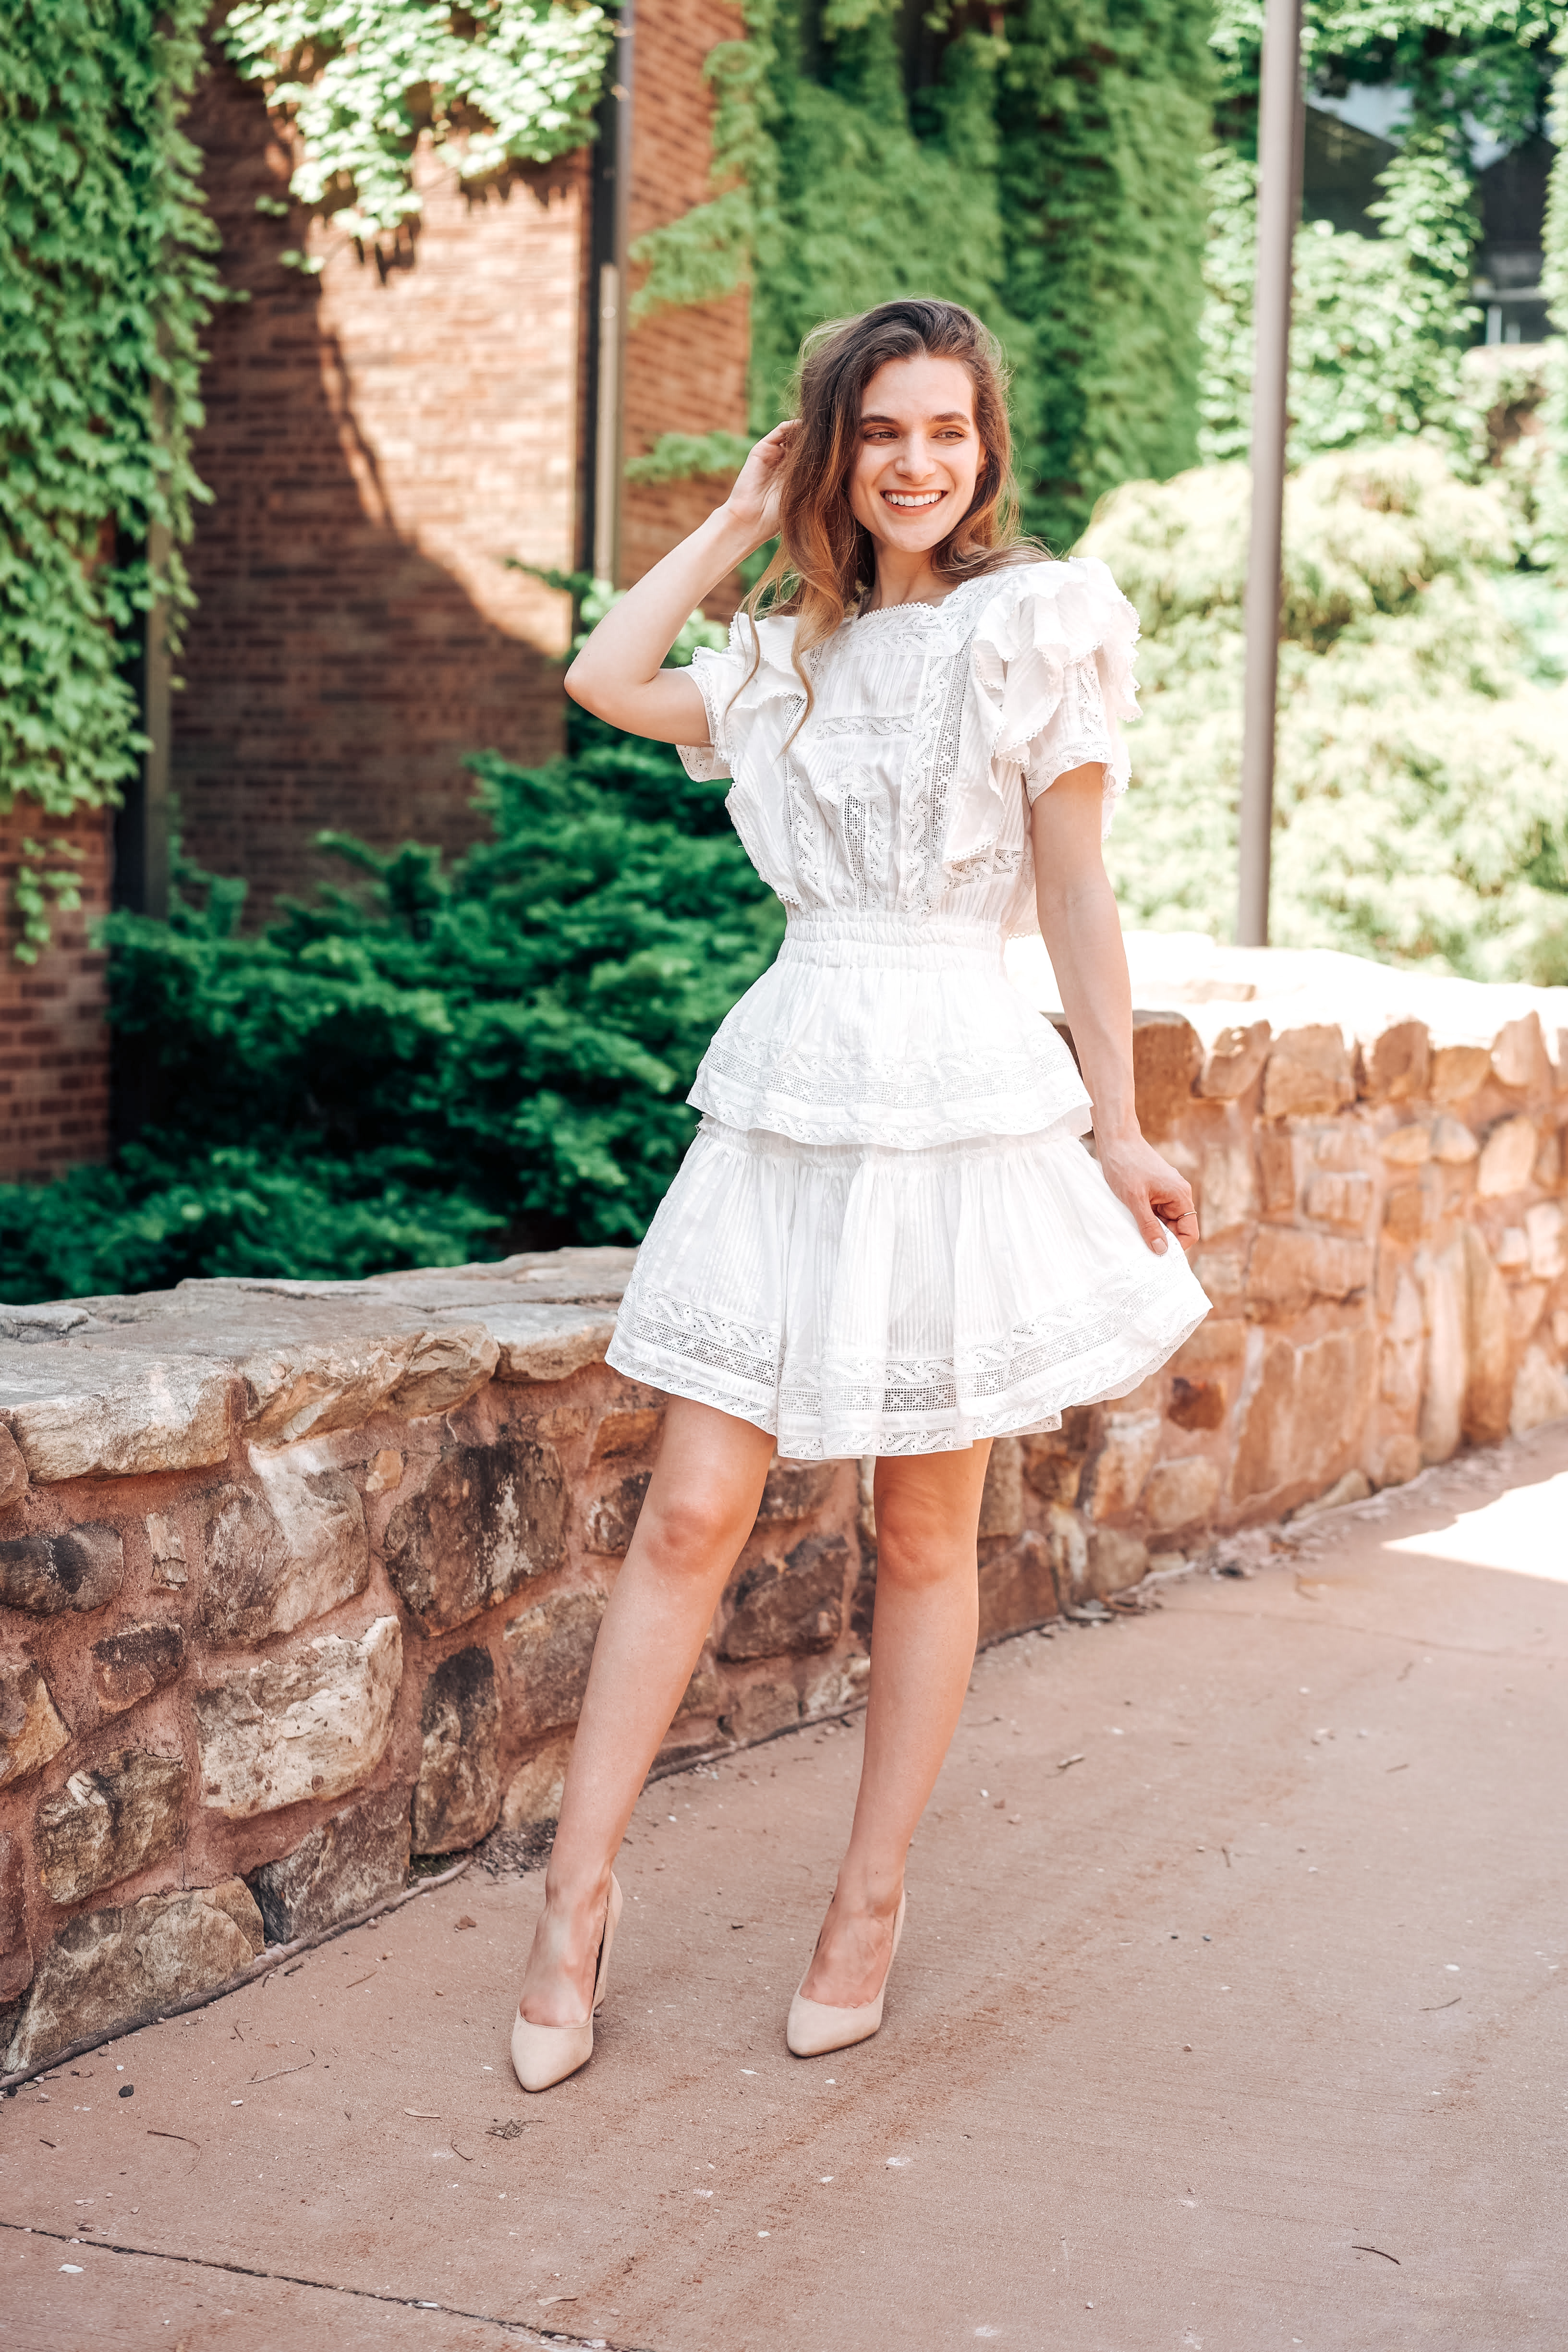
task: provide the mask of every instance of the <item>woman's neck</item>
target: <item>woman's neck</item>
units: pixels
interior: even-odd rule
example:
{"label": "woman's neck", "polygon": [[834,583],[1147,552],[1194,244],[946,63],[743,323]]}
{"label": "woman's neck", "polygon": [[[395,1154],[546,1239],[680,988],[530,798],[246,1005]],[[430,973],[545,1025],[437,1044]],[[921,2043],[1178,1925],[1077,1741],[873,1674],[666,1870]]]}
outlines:
{"label": "woman's neck", "polygon": [[934,571],[927,552],[906,552],[879,543],[875,583],[864,610],[870,611],[913,603],[940,603],[951,586]]}

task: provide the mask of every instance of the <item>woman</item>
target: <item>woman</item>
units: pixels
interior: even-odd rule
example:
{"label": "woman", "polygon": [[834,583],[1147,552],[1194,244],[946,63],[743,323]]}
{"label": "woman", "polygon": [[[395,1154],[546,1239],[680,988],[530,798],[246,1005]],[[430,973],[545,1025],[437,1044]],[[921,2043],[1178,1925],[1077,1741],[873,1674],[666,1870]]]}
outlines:
{"label": "woman", "polygon": [[[1197,1234],[1188,1185],[1140,1136],[1132,1099],[1130,988],[1116,909],[1101,864],[1102,812],[1126,783],[1136,617],[1099,562],[1043,561],[1016,536],[1000,354],[985,328],[954,304],[907,299],[816,332],[803,355],[797,416],[755,446],[727,501],[608,613],[566,673],[574,698],[621,729],[677,746],[694,777],[732,777],[728,807],[748,856],[789,910],[780,958],[722,1023],[689,1096],[704,1121],[637,1256],[607,1360],[671,1398],[646,1503],[600,1629],[512,2038],[522,2086],[542,2090],[587,2061],[620,1904],[611,1863],[756,1513],[771,1459],[875,1455],[878,1570],[862,1783],[834,1896],[787,2023],[790,2050],[816,2055],[875,2033],[903,1917],[905,1854],[954,1730],[976,1647],[976,1519],[991,1439],[1058,1427],[1063,1407],[1128,1392],[1167,1358],[1207,1310],[1179,1248]],[[689,613],[776,531],[781,548],[721,653],[700,652],[689,670],[660,667]],[[1004,977],[1002,946],[1037,915],[1060,984],[1079,1063]],[[1079,1141],[1091,1117],[1098,1166]]]}

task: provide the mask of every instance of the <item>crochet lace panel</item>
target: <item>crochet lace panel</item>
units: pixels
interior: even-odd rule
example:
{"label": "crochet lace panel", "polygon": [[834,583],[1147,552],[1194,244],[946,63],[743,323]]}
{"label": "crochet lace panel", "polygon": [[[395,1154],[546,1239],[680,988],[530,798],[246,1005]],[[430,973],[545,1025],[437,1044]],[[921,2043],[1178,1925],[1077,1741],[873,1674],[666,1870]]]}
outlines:
{"label": "crochet lace panel", "polygon": [[769,1050],[765,1037],[720,1031],[705,1056],[698,1082],[713,1081],[805,1104],[860,1106],[905,1110],[933,1110],[989,1097],[1027,1093],[1026,1108],[1037,1124],[1049,1123],[1036,1118],[1043,1093],[1048,1101],[1075,1102],[1083,1092],[1075,1070],[1058,1067],[1044,1034],[1037,1047],[1016,1047],[988,1053],[956,1044],[949,1054],[912,1067],[906,1058],[866,1049],[839,1057],[829,1069],[815,1055]]}
{"label": "crochet lace panel", "polygon": [[1056,1308],[1020,1324],[996,1340],[972,1346],[960,1358],[837,1359],[802,1380],[784,1357],[777,1328],[716,1314],[633,1276],[619,1312],[608,1360],[616,1368],[674,1394],[707,1403],[790,1438],[792,1457],[942,1450],[941,1430],[961,1419],[969,1440],[1004,1433],[1130,1387],[1165,1359],[1206,1313],[1157,1268],[1131,1276],[1097,1300],[1093,1311]]}

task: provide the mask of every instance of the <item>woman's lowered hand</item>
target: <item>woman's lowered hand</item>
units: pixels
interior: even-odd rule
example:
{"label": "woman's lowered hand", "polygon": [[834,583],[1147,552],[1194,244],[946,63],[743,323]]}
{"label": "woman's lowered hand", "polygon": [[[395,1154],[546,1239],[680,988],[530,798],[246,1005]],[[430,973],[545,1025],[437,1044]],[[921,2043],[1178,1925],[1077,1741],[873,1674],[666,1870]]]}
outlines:
{"label": "woman's lowered hand", "polygon": [[1195,1243],[1200,1236],[1191,1185],[1135,1130],[1129,1135],[1097,1139],[1097,1157],[1110,1190],[1132,1213],[1147,1246],[1157,1255],[1166,1252],[1168,1233],[1184,1246]]}

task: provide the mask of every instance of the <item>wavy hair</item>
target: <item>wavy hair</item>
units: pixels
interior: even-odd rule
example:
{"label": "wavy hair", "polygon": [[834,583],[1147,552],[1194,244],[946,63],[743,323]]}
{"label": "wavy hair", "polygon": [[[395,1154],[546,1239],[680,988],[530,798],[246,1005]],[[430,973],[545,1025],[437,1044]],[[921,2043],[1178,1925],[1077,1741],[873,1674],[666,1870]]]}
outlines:
{"label": "wavy hair", "polygon": [[922,296],[893,299],[855,317],[824,323],[805,337],[795,381],[795,414],[800,422],[780,466],[779,548],[743,606],[753,622],[752,675],[761,657],[754,625],[760,614],[797,616],[792,658],[805,692],[805,718],[813,705],[812,685],[800,657],[829,636],[861,604],[876,578],[876,541],[851,509],[847,488],[858,449],[862,401],[869,381],[887,362],[923,356],[956,360],[967,369],[973,390],[974,422],[983,454],[971,505],[929,557],[937,576],[953,585],[1014,561],[1022,549],[1040,557],[1047,551],[1021,535],[1012,469],[1006,367],[998,340],[975,315],[958,304]]}

